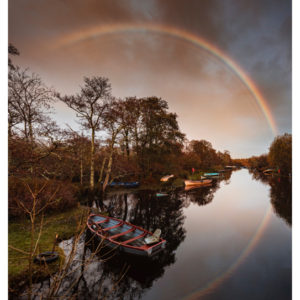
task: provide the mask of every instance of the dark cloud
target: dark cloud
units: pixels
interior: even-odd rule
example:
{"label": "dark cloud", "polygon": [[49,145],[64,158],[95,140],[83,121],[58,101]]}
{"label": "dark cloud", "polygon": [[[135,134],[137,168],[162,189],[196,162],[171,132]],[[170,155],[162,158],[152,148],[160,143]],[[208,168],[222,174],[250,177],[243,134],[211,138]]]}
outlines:
{"label": "dark cloud", "polygon": [[[280,132],[291,131],[291,2],[286,0],[200,0],[149,0],[145,1],[137,0],[120,1],[116,0],[53,0],[49,1],[23,0],[10,0],[9,5],[9,39],[22,53],[14,60],[23,67],[28,66],[43,77],[47,83],[63,93],[73,93],[77,91],[83,76],[102,75],[109,77],[113,85],[113,94],[122,97],[133,95],[142,96],[156,95],[164,98],[170,103],[170,108],[178,113],[182,129],[192,138],[205,138],[212,141],[219,150],[228,149],[234,154],[246,156],[245,148],[256,150],[256,154],[265,152],[272,137],[266,121],[250,93],[233,71],[214,56],[187,41],[169,36],[165,34],[144,32],[117,33],[95,37],[55,50],[51,49],[51,43],[65,35],[81,31],[100,24],[130,23],[135,24],[145,23],[164,24],[178,28],[200,36],[213,44],[226,53],[247,72],[263,93],[275,117]],[[64,108],[60,108],[60,119],[66,113]],[[256,145],[250,147],[251,142]]]}

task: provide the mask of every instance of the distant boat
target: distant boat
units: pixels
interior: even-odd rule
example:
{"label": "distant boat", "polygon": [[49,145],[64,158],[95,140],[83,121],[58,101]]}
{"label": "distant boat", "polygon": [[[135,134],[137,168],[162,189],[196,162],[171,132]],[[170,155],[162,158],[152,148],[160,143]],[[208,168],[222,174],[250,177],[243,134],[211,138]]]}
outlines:
{"label": "distant boat", "polygon": [[204,176],[207,177],[214,177],[219,176],[219,173],[204,173]]}
{"label": "distant boat", "polygon": [[198,181],[192,180],[185,180],[184,182],[186,187],[187,186],[196,186],[207,185],[211,183],[212,181],[213,180],[205,179],[203,180]]}
{"label": "distant boat", "polygon": [[167,175],[161,178],[160,181],[165,182],[167,182],[169,179],[174,177],[173,173],[172,175]]}
{"label": "distant boat", "polygon": [[134,188],[139,186],[139,182],[112,182],[108,185],[111,187],[119,187]]}
{"label": "distant boat", "polygon": [[156,197],[165,197],[170,195],[166,193],[156,193]]}
{"label": "distant boat", "polygon": [[275,170],[273,169],[266,169],[268,170],[264,170],[263,172],[265,175],[269,175],[275,172]]}
{"label": "distant boat", "polygon": [[159,228],[153,233],[152,233],[140,227],[131,224],[122,220],[97,214],[92,214],[88,217],[87,224],[89,229],[99,240],[104,242],[105,246],[118,249],[122,252],[140,256],[152,257],[165,248],[166,241],[160,237],[161,231]]}

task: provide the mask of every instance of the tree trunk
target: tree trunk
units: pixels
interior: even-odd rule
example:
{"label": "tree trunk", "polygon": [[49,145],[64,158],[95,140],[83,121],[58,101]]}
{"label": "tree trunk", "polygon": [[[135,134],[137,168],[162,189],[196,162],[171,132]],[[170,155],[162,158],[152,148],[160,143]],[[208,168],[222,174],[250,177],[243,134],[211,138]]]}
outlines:
{"label": "tree trunk", "polygon": [[83,182],[83,163],[82,150],[81,152],[80,167],[80,183],[82,186]]}
{"label": "tree trunk", "polygon": [[93,190],[94,188],[94,162],[95,150],[95,146],[94,142],[95,138],[95,130],[96,129],[92,128],[91,146],[91,153],[90,170],[90,189]]}
{"label": "tree trunk", "polygon": [[123,219],[125,222],[127,217],[128,211],[128,203],[127,194],[124,194],[124,200],[125,206]]}
{"label": "tree trunk", "polygon": [[99,183],[101,183],[103,175],[103,173],[105,165],[107,159],[106,156],[103,160],[101,168],[99,177],[98,182]]}
{"label": "tree trunk", "polygon": [[114,147],[111,147],[111,149],[108,162],[107,170],[105,179],[103,185],[103,192],[104,192],[108,183],[111,171],[112,165],[113,148]]}
{"label": "tree trunk", "polygon": [[12,126],[13,128],[12,122],[9,121],[8,124],[8,137],[11,138],[12,136]]}
{"label": "tree trunk", "polygon": [[126,130],[125,133],[125,146],[127,157],[128,160],[129,158],[130,152],[129,145],[128,133],[129,135],[128,130]]}
{"label": "tree trunk", "polygon": [[32,122],[29,118],[28,124],[29,128],[29,137],[31,142],[33,142],[33,133]]}
{"label": "tree trunk", "polygon": [[27,122],[28,121],[24,120],[24,132],[26,140],[28,140],[28,135]]}

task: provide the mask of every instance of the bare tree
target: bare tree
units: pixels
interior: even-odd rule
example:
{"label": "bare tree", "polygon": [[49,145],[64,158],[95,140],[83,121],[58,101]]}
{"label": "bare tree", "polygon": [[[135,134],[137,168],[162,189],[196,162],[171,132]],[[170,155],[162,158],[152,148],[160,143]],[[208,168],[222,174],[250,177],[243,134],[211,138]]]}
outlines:
{"label": "bare tree", "polygon": [[77,115],[81,120],[84,127],[90,129],[91,131],[90,170],[90,189],[93,190],[95,185],[94,180],[95,147],[95,135],[96,131],[100,129],[101,121],[109,99],[111,94],[111,86],[108,79],[103,77],[94,77],[90,78],[84,77],[84,85],[81,89],[80,93],[73,96],[67,96],[61,97],[58,93],[57,97],[75,111]]}
{"label": "bare tree", "polygon": [[34,137],[34,124],[40,124],[47,121],[47,112],[51,107],[50,103],[54,101],[53,95],[53,91],[44,85],[40,77],[35,74],[29,74],[27,69],[22,70],[18,67],[13,67],[15,68],[10,70],[8,86],[9,88],[8,92],[9,110],[9,131],[15,125],[22,122],[24,126],[24,134],[27,140],[33,141]]}
{"label": "bare tree", "polygon": [[[20,54],[18,50],[14,45],[10,43],[8,47],[8,54],[11,55],[18,55]],[[8,58],[8,65],[10,70],[13,69],[15,69],[15,67],[12,62],[11,58]]]}

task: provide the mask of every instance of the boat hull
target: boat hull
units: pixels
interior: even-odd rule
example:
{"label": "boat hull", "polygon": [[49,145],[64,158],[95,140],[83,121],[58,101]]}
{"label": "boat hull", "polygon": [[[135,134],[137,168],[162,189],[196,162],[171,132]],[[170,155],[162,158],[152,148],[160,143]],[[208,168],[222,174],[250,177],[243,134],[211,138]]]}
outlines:
{"label": "boat hull", "polygon": [[211,183],[213,181],[208,179],[207,180],[195,181],[191,180],[187,180],[183,181],[185,182],[185,186],[196,186],[207,185]]}
{"label": "boat hull", "polygon": [[113,182],[109,184],[109,187],[119,187],[130,188],[134,188],[139,187],[139,182]]}

